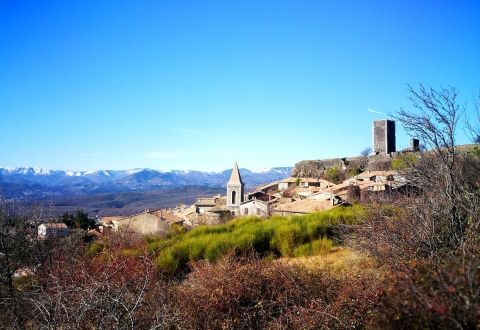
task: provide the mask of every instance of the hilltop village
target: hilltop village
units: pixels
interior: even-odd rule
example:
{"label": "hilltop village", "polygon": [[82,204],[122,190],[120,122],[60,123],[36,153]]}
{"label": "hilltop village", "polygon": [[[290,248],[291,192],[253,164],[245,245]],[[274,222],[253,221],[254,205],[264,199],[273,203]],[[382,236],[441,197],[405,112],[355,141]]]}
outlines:
{"label": "hilltop village", "polygon": [[370,154],[357,157],[304,161],[297,163],[293,169],[291,177],[257,187],[247,193],[237,162],[233,167],[231,175],[226,187],[225,195],[200,198],[192,205],[180,205],[171,209],[146,210],[141,213],[125,217],[103,217],[97,220],[96,232],[100,234],[106,230],[117,230],[127,228],[141,234],[153,234],[165,232],[174,224],[190,228],[200,225],[210,225],[223,223],[235,217],[252,215],[262,217],[268,217],[272,215],[299,215],[328,210],[346,203],[353,203],[370,194],[388,193],[395,191],[409,191],[408,181],[400,174],[391,169],[392,160],[405,153],[415,153],[419,151],[419,141],[412,138],[410,148],[399,152],[396,151],[395,122],[390,120],[374,121],[372,126],[373,146]]}

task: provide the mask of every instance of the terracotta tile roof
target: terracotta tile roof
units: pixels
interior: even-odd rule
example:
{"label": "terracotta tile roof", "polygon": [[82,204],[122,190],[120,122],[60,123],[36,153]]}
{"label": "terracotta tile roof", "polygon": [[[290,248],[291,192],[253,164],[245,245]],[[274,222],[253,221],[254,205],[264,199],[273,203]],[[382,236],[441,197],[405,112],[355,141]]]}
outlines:
{"label": "terracotta tile roof", "polygon": [[226,206],[222,206],[216,205],[218,206],[215,206],[210,209],[208,209],[208,212],[216,213],[223,212],[229,212],[229,210]]}
{"label": "terracotta tile roof", "polygon": [[354,177],[355,178],[366,178],[374,176],[383,176],[396,175],[399,173],[395,171],[366,171],[362,173],[361,173]]}
{"label": "terracotta tile roof", "polygon": [[161,219],[171,223],[182,222],[183,220],[183,219],[175,215],[175,214],[164,209],[160,209],[162,210],[157,210],[151,213],[155,215]]}
{"label": "terracotta tile roof", "polygon": [[352,184],[351,183],[347,181],[344,182],[325,189],[324,191],[328,192],[332,192],[334,193],[342,190],[347,189],[348,186]]}

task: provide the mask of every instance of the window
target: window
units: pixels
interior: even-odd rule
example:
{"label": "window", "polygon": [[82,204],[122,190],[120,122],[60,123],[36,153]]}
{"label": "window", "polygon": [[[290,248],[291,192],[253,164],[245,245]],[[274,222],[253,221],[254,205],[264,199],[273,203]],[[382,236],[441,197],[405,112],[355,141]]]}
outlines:
{"label": "window", "polygon": [[231,204],[236,204],[236,191],[232,191],[231,200]]}
{"label": "window", "polygon": [[247,215],[249,214],[249,209],[247,208],[244,209],[244,214]]}

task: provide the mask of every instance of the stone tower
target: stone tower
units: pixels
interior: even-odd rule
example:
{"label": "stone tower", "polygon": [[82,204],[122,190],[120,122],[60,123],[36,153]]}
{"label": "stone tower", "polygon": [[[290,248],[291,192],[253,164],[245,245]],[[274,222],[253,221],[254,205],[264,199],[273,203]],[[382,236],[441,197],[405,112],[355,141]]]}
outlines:
{"label": "stone tower", "polygon": [[235,163],[230,179],[227,185],[227,208],[231,211],[234,216],[240,214],[240,205],[244,200],[244,184],[242,181],[240,173],[238,167],[237,163]]}
{"label": "stone tower", "polygon": [[373,150],[375,154],[389,154],[396,151],[395,125],[395,122],[392,120],[381,120],[373,122]]}

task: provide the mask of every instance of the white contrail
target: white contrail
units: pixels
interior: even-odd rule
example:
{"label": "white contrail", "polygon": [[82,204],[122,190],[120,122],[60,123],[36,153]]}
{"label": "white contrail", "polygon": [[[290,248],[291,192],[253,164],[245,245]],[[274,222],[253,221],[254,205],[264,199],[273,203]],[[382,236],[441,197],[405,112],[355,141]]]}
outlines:
{"label": "white contrail", "polygon": [[373,109],[371,108],[367,108],[367,112],[368,110],[369,112],[383,115],[387,116],[387,114]]}

